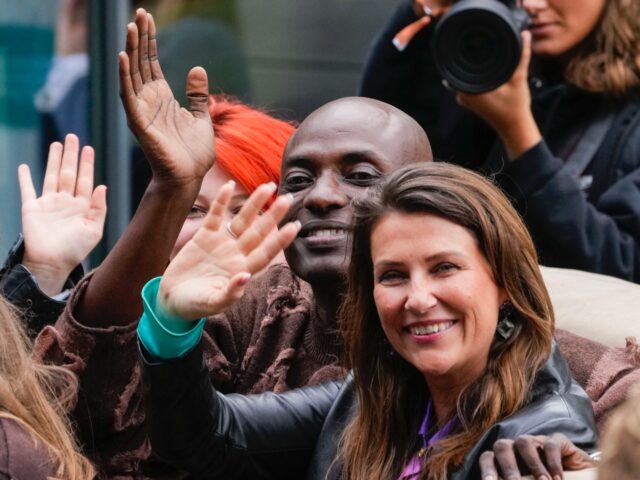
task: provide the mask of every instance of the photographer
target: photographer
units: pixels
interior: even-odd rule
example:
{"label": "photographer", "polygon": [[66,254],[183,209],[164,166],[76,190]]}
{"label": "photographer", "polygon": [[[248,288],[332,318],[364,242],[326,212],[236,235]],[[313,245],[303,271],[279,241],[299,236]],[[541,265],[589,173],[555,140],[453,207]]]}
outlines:
{"label": "photographer", "polygon": [[[444,0],[403,0],[374,45],[367,62],[360,94],[393,104],[413,116],[429,134],[435,157],[481,171],[496,178],[526,221],[545,265],[586,270],[640,282],[640,3],[627,0],[525,0],[520,3],[530,17],[530,31],[522,34],[522,56],[516,71],[506,83],[493,91],[475,95],[450,91],[444,86],[432,56],[431,43],[439,17],[446,13],[451,3]],[[496,4],[497,0],[487,0],[487,5]]]}

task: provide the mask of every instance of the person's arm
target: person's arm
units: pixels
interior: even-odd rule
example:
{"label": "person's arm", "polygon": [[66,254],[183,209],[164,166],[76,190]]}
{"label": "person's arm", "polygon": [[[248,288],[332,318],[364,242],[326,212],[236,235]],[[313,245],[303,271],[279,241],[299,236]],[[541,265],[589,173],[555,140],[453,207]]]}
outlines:
{"label": "person's arm", "polygon": [[213,163],[215,155],[214,135],[208,110],[208,82],[205,70],[197,66],[189,72],[187,83],[188,109],[181,108],[175,99],[162,73],[158,57],[153,17],[141,8],[136,12],[136,22],[128,24],[126,51],[119,54],[121,95],[130,128],[136,136],[152,168],[153,177],[132,220],[120,239],[97,270],[78,305],[75,316],[88,327],[103,328],[114,325],[122,326],[135,322],[140,315],[141,308],[138,296],[141,289],[148,280],[161,274],[167,264],[169,256],[184,221],[198,193],[203,177]]}
{"label": "person's arm", "polygon": [[592,204],[581,189],[577,179],[563,169],[564,161],[554,156],[543,141],[526,152],[508,166],[501,175],[503,186],[520,210],[541,253],[541,263],[550,265],[583,270],[610,275],[635,282],[640,282],[640,168],[635,169],[612,185]]}
{"label": "person's arm", "polygon": [[144,397],[148,430],[153,450],[159,457],[199,478],[223,479],[246,478],[278,479],[283,478],[304,478],[315,445],[324,421],[341,386],[338,381],[279,394],[269,393],[246,396],[236,394],[225,396],[213,390],[199,345],[179,359],[161,362],[150,360],[142,345]]}

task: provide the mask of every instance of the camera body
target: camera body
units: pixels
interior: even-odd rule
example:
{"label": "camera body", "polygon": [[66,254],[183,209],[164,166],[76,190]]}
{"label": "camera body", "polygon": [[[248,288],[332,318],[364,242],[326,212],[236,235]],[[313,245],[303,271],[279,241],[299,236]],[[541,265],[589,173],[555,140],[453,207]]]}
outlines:
{"label": "camera body", "polygon": [[447,13],[440,19],[436,27],[432,43],[435,62],[440,74],[453,89],[468,93],[481,93],[495,89],[510,79],[520,60],[522,48],[521,33],[529,24],[529,18],[526,11],[516,5],[515,0],[461,0],[454,3]]}

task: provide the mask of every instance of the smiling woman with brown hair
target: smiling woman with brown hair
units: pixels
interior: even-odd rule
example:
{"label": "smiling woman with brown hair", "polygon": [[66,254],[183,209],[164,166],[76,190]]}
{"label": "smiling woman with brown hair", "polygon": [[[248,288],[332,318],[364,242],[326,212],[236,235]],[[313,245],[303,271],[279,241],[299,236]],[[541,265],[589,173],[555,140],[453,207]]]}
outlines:
{"label": "smiling woman with brown hair", "polygon": [[[204,323],[197,318],[221,311],[240,298],[256,261],[263,262],[293,240],[297,227],[288,224],[259,242],[255,234],[277,225],[292,199],[281,197],[261,219],[251,214],[261,203],[255,194],[238,215],[243,226],[233,238],[226,232],[220,213],[228,201],[228,192],[222,192],[200,230],[171,263],[162,278],[150,282],[143,293],[145,313],[138,329],[145,369],[147,415],[153,449],[160,456],[201,478],[404,479],[479,479],[478,460],[483,451],[491,449],[496,439],[561,432],[581,448],[593,448],[596,436],[590,400],[569,374],[568,367],[552,341],[554,323],[551,303],[540,274],[533,244],[520,218],[503,195],[481,176],[452,165],[423,163],[401,168],[355,202],[352,255],[346,299],[340,318],[348,364],[354,374],[342,388],[334,383],[274,394],[244,397],[217,394],[208,379],[199,340]],[[181,334],[170,338],[149,324],[170,325]]]}

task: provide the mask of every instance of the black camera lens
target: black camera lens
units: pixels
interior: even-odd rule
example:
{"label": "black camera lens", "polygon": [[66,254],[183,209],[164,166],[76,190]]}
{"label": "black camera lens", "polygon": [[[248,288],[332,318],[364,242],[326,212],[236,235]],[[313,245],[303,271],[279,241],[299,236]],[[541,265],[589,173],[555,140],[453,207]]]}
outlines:
{"label": "black camera lens", "polygon": [[512,75],[519,62],[521,53],[521,40],[520,33],[527,23],[527,18],[523,11],[510,8],[503,3],[496,0],[463,0],[453,5],[447,14],[441,18],[434,33],[433,46],[436,64],[441,74],[451,87],[457,90],[470,93],[480,93],[492,90],[506,82]]}

